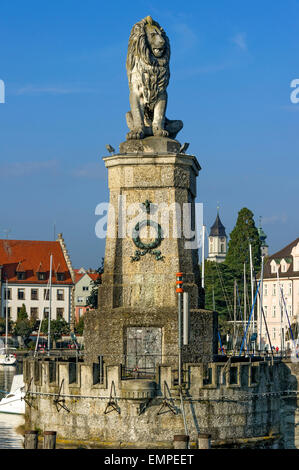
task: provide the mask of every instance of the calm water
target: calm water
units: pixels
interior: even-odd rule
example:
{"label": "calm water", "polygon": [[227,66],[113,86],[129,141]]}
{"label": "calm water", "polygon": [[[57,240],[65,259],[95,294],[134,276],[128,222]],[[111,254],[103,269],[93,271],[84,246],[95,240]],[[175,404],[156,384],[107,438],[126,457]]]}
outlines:
{"label": "calm water", "polygon": [[[24,423],[24,417],[21,415],[15,415],[0,413],[0,449],[19,449],[23,448],[23,436],[16,432],[16,428]],[[16,367],[6,366],[0,366],[0,388],[1,392],[0,397],[1,399],[4,395],[3,391],[9,391],[12,383],[13,377],[16,372]]]}

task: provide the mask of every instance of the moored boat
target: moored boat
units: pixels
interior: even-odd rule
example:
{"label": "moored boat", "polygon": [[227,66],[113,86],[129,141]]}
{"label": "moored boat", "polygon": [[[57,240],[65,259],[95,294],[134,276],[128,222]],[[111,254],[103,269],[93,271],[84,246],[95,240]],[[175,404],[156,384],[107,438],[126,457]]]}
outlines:
{"label": "moored boat", "polygon": [[25,395],[25,387],[22,374],[18,374],[14,376],[10,391],[5,397],[0,400],[0,413],[23,414],[25,413],[25,403],[24,399]]}

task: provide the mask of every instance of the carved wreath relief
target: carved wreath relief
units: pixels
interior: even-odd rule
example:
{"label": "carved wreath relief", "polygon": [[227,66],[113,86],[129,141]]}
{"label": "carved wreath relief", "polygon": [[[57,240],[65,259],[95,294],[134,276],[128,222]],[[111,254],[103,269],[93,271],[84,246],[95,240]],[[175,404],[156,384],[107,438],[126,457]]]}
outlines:
{"label": "carved wreath relief", "polygon": [[[148,253],[154,256],[157,261],[160,261],[164,259],[164,256],[162,256],[161,251],[155,249],[160,246],[163,239],[162,232],[162,227],[156,222],[147,218],[136,224],[133,230],[132,239],[135,245],[135,246],[140,249],[135,251],[135,256],[131,256],[131,262],[140,261],[141,257],[146,255]],[[140,234],[141,229],[145,227],[150,227],[150,226],[154,228],[156,232],[156,237],[154,241],[146,244],[141,241]],[[151,202],[147,200],[142,205],[142,209],[148,214],[150,214],[150,206]]]}

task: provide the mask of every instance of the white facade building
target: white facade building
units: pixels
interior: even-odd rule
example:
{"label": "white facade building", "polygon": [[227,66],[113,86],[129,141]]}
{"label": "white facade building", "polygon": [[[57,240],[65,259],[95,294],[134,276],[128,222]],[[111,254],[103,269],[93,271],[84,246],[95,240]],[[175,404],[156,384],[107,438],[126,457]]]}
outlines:
{"label": "white facade building", "polygon": [[6,312],[11,320],[15,322],[18,317],[18,313],[24,304],[29,318],[38,320],[48,317],[50,306],[49,286],[50,282],[50,258],[52,254],[51,302],[51,320],[62,318],[71,324],[74,316],[74,275],[69,257],[61,233],[56,242],[17,240],[0,240],[0,314],[2,318],[6,316]]}
{"label": "white facade building", "polygon": [[[282,345],[285,349],[291,342],[286,340],[286,334],[289,329],[289,323],[293,325],[299,322],[299,238],[298,238],[287,246],[267,259],[265,264],[264,275],[262,299],[262,304],[272,346],[277,347],[281,350]],[[261,328],[262,341],[262,347],[266,346],[269,350],[270,344],[266,329],[265,323],[262,316],[262,329],[260,326],[260,301],[258,301],[257,311],[258,315],[257,327],[259,333]]]}

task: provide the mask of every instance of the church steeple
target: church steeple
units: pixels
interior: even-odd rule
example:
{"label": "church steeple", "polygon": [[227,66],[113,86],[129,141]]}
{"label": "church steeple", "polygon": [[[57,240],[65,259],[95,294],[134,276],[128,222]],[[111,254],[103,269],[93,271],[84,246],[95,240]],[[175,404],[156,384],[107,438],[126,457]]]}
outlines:
{"label": "church steeple", "polygon": [[227,237],[224,225],[222,223],[219,214],[219,204],[217,210],[217,214],[216,219],[210,230],[209,239],[209,255],[207,259],[211,261],[215,261],[219,263],[223,262],[225,259],[227,251]]}
{"label": "church steeple", "polygon": [[268,256],[269,254],[269,247],[266,242],[267,236],[263,230],[261,224],[262,218],[260,215],[259,221],[259,225],[258,230],[259,236],[261,243],[261,255],[264,256]]}

